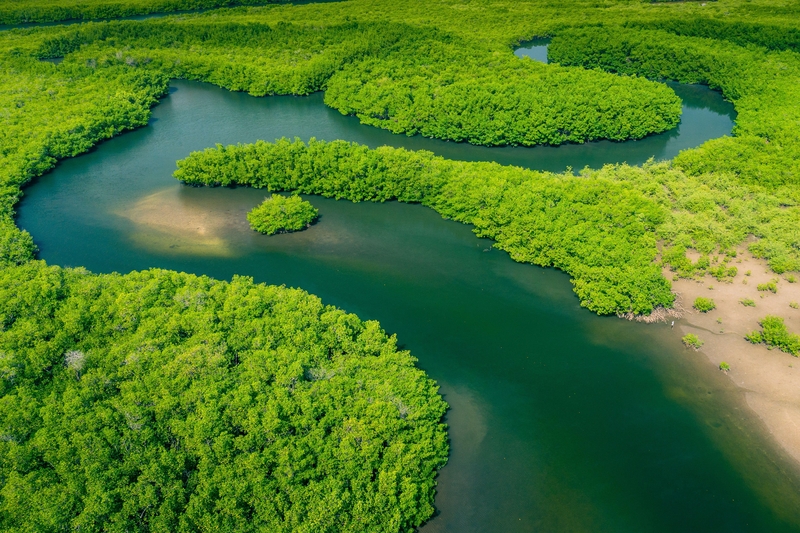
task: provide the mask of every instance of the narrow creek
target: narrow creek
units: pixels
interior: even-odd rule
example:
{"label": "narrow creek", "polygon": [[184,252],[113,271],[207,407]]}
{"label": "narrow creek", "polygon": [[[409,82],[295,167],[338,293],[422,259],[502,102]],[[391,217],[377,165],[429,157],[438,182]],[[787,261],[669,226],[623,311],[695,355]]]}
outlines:
{"label": "narrow creek", "polygon": [[438,478],[437,514],[422,530],[426,532],[551,532],[800,531],[800,482],[782,452],[763,437],[761,424],[750,415],[738,390],[699,355],[679,347],[665,325],[646,326],[592,314],[580,308],[565,273],[516,263],[472,234],[468,226],[441,219],[436,213],[419,205],[355,203],[308,197],[321,213],[320,221],[305,232],[265,237],[249,230],[244,214],[264,197],[264,190],[185,188],[170,177],[176,160],[211,145],[289,137],[354,140],[371,146],[388,145],[430,150],[452,159],[486,160],[552,170],[622,161],[639,164],[651,157],[670,158],[681,149],[730,132],[734,113],[719,95],[701,87],[676,86],[684,102],[683,122],[678,130],[631,143],[597,143],[549,148],[487,148],[398,135],[367,127],[324,106],[321,96],[256,98],[199,83],[175,81],[171,93],[155,109],[149,126],[105,142],[90,153],[65,161],[27,188],[19,209],[18,224],[32,233],[48,263],[108,272],[159,267],[229,279],[235,274],[252,276],[256,281],[300,287],[365,319],[378,319],[440,384],[450,409],[451,459]]}

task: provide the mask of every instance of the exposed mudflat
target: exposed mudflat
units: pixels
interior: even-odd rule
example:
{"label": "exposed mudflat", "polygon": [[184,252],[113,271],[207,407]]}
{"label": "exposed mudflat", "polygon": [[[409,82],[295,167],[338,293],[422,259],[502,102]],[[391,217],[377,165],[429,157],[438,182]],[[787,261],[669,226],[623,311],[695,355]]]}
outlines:
{"label": "exposed mudflat", "polygon": [[[729,264],[737,267],[739,273],[729,282],[720,282],[710,276],[697,280],[673,280],[673,289],[679,296],[679,303],[685,310],[683,318],[676,321],[674,330],[678,337],[692,332],[706,342],[698,352],[704,354],[716,366],[725,361],[732,367],[727,376],[744,389],[748,405],[756,412],[782,447],[800,463],[800,359],[777,349],[770,349],[765,345],[753,345],[744,338],[745,334],[760,329],[758,321],[768,315],[782,316],[790,332],[800,333],[800,310],[790,307],[791,302],[800,302],[800,282],[790,283],[783,277],[769,271],[765,261],[754,258],[745,251]],[[716,309],[707,313],[700,313],[691,307],[698,296],[712,298],[716,304]],[[757,290],[757,285],[778,278],[777,293]],[[742,298],[755,301],[755,307],[746,306],[741,303]],[[666,270],[664,275],[671,279],[672,273]]]}

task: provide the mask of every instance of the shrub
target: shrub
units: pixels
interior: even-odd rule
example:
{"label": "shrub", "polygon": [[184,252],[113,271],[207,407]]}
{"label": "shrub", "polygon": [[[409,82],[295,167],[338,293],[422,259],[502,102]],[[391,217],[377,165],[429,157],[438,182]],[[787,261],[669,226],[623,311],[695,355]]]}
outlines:
{"label": "shrub", "polygon": [[715,309],[716,305],[714,301],[710,298],[698,297],[694,302],[693,307],[700,312],[705,313]]}
{"label": "shrub", "polygon": [[755,307],[756,305],[755,301],[752,299],[748,298],[744,298],[740,300],[741,304],[747,307]]}
{"label": "shrub", "polygon": [[752,343],[753,344],[759,344],[763,342],[763,338],[762,334],[758,331],[753,331],[745,335],[745,339]]}
{"label": "shrub", "polygon": [[249,212],[247,217],[253,230],[268,235],[302,230],[310,226],[313,221],[318,217],[318,211],[308,202],[295,195],[288,197],[273,194],[270,198],[265,199],[264,202]]}
{"label": "shrub", "polygon": [[794,309],[798,309],[800,308],[800,304],[797,303],[799,302],[790,302],[789,306]]}
{"label": "shrub", "polygon": [[785,278],[787,282],[791,283],[795,283],[797,282],[797,278],[794,275],[790,274],[785,277]]}
{"label": "shrub", "polygon": [[697,335],[690,333],[682,337],[682,341],[687,347],[691,347],[695,349],[699,349],[704,343]]}
{"label": "shrub", "polygon": [[723,264],[716,267],[710,268],[708,269],[708,273],[712,275],[716,279],[719,281],[729,281],[737,275],[738,271],[737,267],[733,266],[731,267],[727,267]]}
{"label": "shrub", "polygon": [[722,371],[726,373],[729,371],[730,371],[730,366],[726,361],[725,363],[724,361],[720,363],[719,368]]}
{"label": "shrub", "polygon": [[757,285],[757,290],[762,292],[769,291],[773,293],[777,293],[777,280],[773,279],[767,283]]}
{"label": "shrub", "polygon": [[800,352],[800,335],[794,334],[788,331],[783,318],[771,315],[768,315],[758,323],[762,326],[762,332],[754,331],[747,335],[746,339],[752,343],[757,344],[762,342],[771,348],[775,347],[787,353],[797,356]]}

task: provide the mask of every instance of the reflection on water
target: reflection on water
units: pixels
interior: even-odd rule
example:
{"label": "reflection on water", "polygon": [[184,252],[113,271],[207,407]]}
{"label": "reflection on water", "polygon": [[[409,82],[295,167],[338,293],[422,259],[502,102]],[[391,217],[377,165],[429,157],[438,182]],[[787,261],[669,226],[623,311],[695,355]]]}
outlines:
{"label": "reflection on water", "polygon": [[544,63],[549,63],[547,52],[550,39],[544,38],[539,39],[535,39],[521,43],[519,48],[515,49],[514,54],[520,58],[527,57],[533,60]]}

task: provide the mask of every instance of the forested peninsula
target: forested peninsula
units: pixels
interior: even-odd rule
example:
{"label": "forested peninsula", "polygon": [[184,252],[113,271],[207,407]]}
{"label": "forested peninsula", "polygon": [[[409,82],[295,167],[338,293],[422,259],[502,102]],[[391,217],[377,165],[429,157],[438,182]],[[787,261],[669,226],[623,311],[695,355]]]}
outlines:
{"label": "forested peninsula", "polygon": [[[641,317],[675,305],[670,279],[730,275],[737,247],[745,247],[777,274],[800,270],[800,5],[765,1],[669,2],[412,2],[355,0],[340,2],[229,8],[159,18],[11,29],[0,32],[0,528],[6,531],[351,531],[411,532],[434,514],[435,473],[447,462],[446,407],[435,384],[379,325],[324,304],[301,290],[260,285],[241,277],[223,281],[163,270],[103,275],[38,261],[35,238],[15,224],[15,207],[26,185],[63,160],[84,153],[104,140],[148,124],[151,109],[168,93],[170,78],[197,80],[262,97],[323,92],[327,106],[389,132],[490,146],[527,146],[638,139],[678,126],[682,103],[662,80],[709,84],[734,104],[738,115],[733,136],[712,140],[669,161],[551,173],[487,163],[454,162],[423,151],[368,147],[336,140],[265,140],[254,144],[211,147],[179,161],[175,177],[190,185],[241,185],[360,201],[398,201],[424,204],[447,218],[469,224],[517,261],[558,268],[569,274],[581,304],[594,313]],[[4,23],[88,19],[229,6],[230,2],[85,2],[57,7],[28,0],[0,8]],[[550,37],[549,66],[513,56],[513,47],[533,37]]]}

